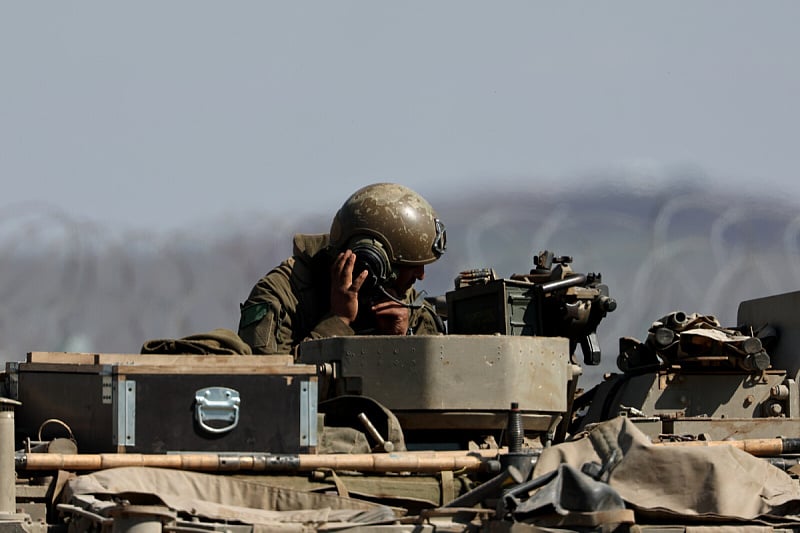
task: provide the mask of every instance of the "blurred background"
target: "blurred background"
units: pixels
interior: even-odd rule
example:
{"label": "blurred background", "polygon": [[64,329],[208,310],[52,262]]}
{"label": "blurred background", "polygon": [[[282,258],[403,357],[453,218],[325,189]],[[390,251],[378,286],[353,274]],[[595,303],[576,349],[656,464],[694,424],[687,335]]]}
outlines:
{"label": "blurred background", "polygon": [[436,207],[448,228],[448,251],[419,285],[432,295],[446,293],[460,269],[492,267],[502,276],[529,271],[534,253],[546,249],[573,256],[577,272],[600,272],[620,306],[599,326],[605,371],[613,371],[619,336],[645,337],[649,324],[673,309],[717,315],[724,325],[735,325],[738,301],[800,288],[800,183],[797,179],[800,70],[798,64],[800,3],[697,0],[691,3],[617,1],[599,4],[571,2],[252,2],[220,3],[182,0],[168,3],[2,3],[0,14],[0,359],[21,360],[28,351],[138,352],[144,340],[188,335],[220,327],[237,329],[238,307],[259,277],[290,254],[293,232],[327,232],[333,214],[352,191],[374,181],[396,181],[416,189]]}

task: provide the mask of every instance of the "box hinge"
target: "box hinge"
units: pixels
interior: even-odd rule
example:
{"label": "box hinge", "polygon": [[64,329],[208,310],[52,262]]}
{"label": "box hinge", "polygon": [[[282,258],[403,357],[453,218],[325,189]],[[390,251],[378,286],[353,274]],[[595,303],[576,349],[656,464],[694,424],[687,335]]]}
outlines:
{"label": "box hinge", "polygon": [[318,385],[316,379],[301,382],[300,391],[300,447],[313,447],[317,446],[317,417]]}
{"label": "box hinge", "polygon": [[135,446],[136,385],[135,381],[126,380],[128,381],[115,381],[113,384],[113,395],[114,405],[112,406],[113,416],[113,426],[114,432],[112,438],[112,443],[117,446],[131,447]]}

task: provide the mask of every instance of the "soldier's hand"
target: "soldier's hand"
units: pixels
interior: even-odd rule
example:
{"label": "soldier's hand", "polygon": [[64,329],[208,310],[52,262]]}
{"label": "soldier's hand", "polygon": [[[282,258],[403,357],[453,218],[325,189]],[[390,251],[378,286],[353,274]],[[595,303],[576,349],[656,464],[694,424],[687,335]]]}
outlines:
{"label": "soldier's hand", "polygon": [[374,305],[371,310],[375,313],[376,321],[376,328],[379,334],[390,335],[406,335],[409,327],[410,313],[409,308],[390,300],[387,300]]}
{"label": "soldier's hand", "polygon": [[345,324],[349,325],[355,320],[358,313],[358,292],[369,273],[365,270],[354,279],[353,273],[356,257],[352,250],[346,250],[337,256],[331,268],[331,290],[330,301],[332,314],[339,317]]}

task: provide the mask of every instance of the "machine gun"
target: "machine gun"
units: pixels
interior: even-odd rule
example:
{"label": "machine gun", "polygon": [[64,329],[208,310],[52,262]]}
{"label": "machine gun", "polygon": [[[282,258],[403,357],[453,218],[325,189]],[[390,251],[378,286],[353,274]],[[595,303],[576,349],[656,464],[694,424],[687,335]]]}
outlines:
{"label": "machine gun", "polygon": [[500,441],[509,404],[518,404],[524,431],[544,442],[558,441],[563,435],[582,368],[575,359],[576,346],[582,346],[585,363],[595,365],[600,363],[600,351],[595,337],[598,324],[616,306],[599,274],[577,274],[570,268],[571,258],[543,251],[534,258],[532,271],[500,280],[490,268],[463,272],[455,279],[455,288],[436,301],[437,311],[447,319],[448,335],[380,336],[339,337],[306,341],[299,346],[298,361],[319,366],[319,400],[353,396],[368,397],[382,404],[397,417],[408,446],[425,445],[459,446],[491,436]]}
{"label": "machine gun", "polygon": [[497,279],[493,269],[464,270],[455,280],[455,290],[446,294],[447,304],[448,332],[452,334],[493,334],[554,337],[567,337],[570,341],[570,356],[575,364],[574,352],[580,344],[586,365],[600,364],[601,353],[596,334],[597,327],[606,314],[616,309],[616,301],[609,296],[608,287],[602,283],[601,273],[579,274],[571,269],[572,257],[558,256],[545,249],[532,259],[534,267],[527,275],[514,274],[508,279]]}

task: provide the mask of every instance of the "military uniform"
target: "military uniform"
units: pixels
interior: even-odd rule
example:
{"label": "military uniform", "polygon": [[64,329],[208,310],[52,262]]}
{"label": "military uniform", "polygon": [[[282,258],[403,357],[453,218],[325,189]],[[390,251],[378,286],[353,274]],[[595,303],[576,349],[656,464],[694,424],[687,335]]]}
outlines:
{"label": "military uniform", "polygon": [[[328,337],[372,333],[371,324],[361,314],[351,327],[330,312],[330,270],[332,262],[332,254],[328,248],[329,238],[328,234],[308,235],[299,234],[294,236],[293,255],[261,279],[252,290],[247,300],[241,306],[241,316],[238,334],[252,349],[254,354],[281,354],[294,353],[298,344],[304,340]],[[409,334],[436,334],[444,331],[432,307],[426,302],[422,307],[410,309]],[[419,294],[413,287],[402,299],[407,303],[415,302]]]}

